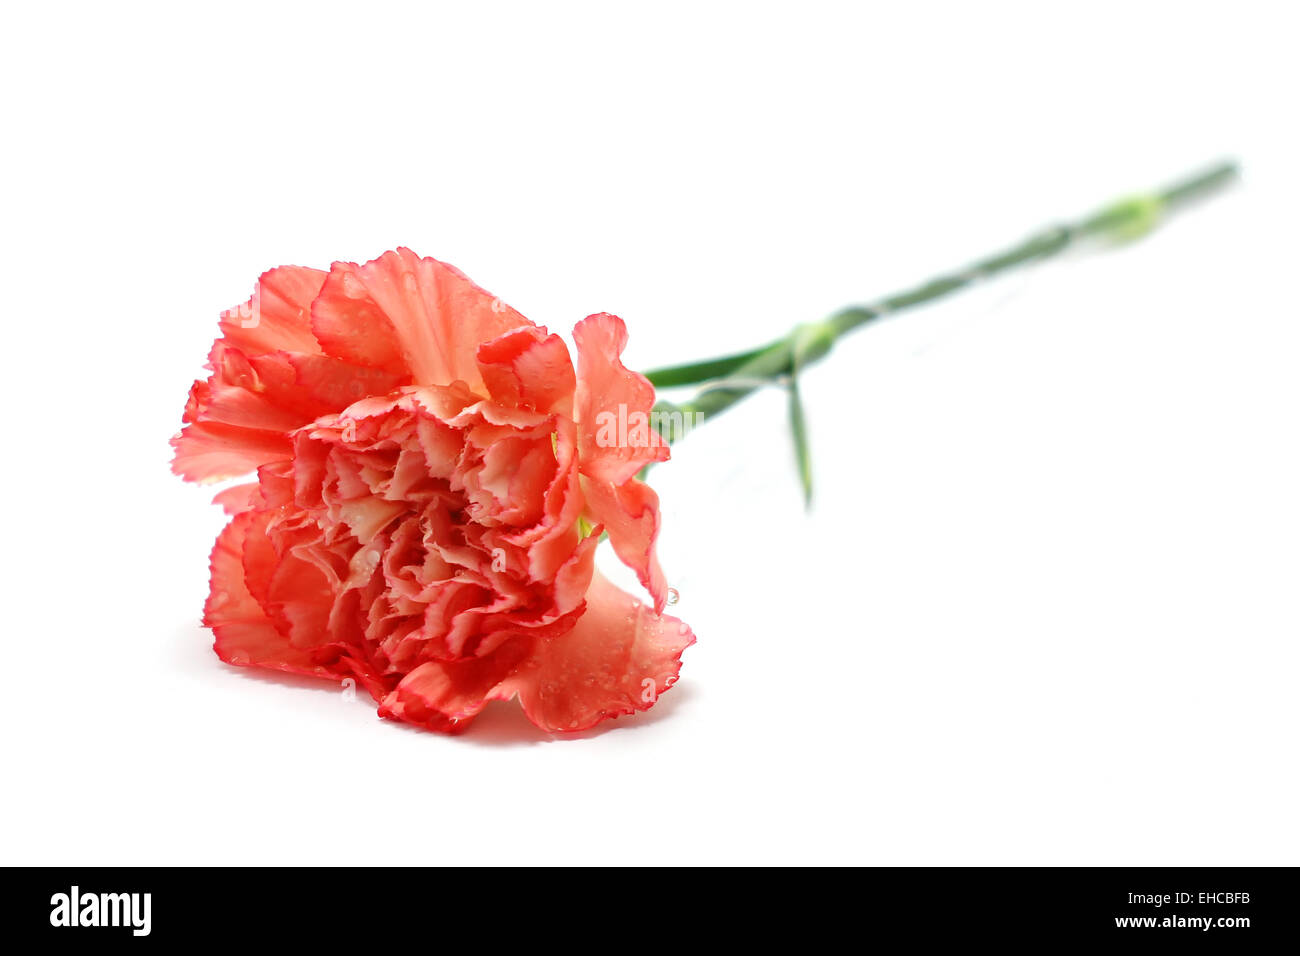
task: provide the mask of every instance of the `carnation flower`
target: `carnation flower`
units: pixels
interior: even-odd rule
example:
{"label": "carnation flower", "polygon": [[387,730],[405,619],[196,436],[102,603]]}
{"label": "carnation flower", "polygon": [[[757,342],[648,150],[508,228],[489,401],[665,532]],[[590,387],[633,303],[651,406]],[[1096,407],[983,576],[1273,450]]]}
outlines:
{"label": "carnation flower", "polygon": [[[575,731],[652,705],[678,678],[681,652],[695,640],[688,626],[663,612],[667,588],[654,551],[660,522],[657,495],[636,477],[647,464],[669,458],[662,439],[610,442],[597,425],[611,416],[645,418],[655,400],[652,385],[619,361],[628,336],[622,320],[609,314],[591,315],[576,325],[577,370],[563,340],[498,301],[446,263],[398,249],[366,264],[335,263],[329,272],[288,266],[263,274],[249,303],[223,314],[205,380],[194,382],[175,447],[175,473],[201,483],[256,473],[256,481],[228,488],[217,497],[233,518],[215,543],[204,623],[214,631],[216,654],[226,662],[358,683],[376,699],[381,715],[449,733],[461,732],[490,700],[518,698],[529,719],[546,731]],[[616,588],[594,569],[594,550],[604,534],[650,595],[649,606]]]}

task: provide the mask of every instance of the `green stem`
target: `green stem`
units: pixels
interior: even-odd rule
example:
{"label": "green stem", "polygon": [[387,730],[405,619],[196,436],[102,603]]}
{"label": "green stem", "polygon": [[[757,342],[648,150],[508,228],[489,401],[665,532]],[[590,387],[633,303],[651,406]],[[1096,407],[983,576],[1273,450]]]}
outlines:
{"label": "green stem", "polygon": [[654,370],[644,373],[656,389],[693,384],[726,377],[732,369],[740,367],[765,349],[761,347],[746,352],[668,368]]}
{"label": "green stem", "polygon": [[1031,236],[1010,249],[980,259],[966,268],[931,279],[915,287],[866,305],[846,308],[812,327],[800,326],[787,337],[747,353],[649,373],[652,382],[665,387],[677,381],[699,381],[698,371],[715,367],[726,372],[726,378],[706,387],[684,404],[661,402],[656,409],[701,414],[705,420],[726,410],[766,384],[776,382],[792,373],[797,338],[801,344],[800,367],[805,367],[827,355],[836,339],[870,322],[942,298],[965,287],[1021,266],[1053,257],[1084,240],[1104,236],[1131,238],[1151,230],[1165,214],[1222,188],[1238,176],[1238,165],[1228,160],[1152,193],[1118,201],[1074,222],[1057,225]]}

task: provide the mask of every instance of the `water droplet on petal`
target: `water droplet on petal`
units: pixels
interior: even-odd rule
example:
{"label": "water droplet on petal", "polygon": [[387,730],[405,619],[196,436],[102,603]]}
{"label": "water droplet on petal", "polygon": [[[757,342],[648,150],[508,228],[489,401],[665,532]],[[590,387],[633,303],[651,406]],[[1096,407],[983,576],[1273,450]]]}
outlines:
{"label": "water droplet on petal", "polygon": [[666,602],[669,606],[677,604],[680,599],[680,593],[674,588],[670,586],[667,590],[667,598]]}

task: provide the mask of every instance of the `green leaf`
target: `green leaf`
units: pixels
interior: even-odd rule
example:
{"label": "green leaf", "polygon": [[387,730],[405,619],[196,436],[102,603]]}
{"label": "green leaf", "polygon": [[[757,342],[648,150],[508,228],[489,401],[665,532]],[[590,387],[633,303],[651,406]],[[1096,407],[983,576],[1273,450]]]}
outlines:
{"label": "green leaf", "polygon": [[792,377],[789,387],[791,425],[798,472],[804,496],[805,507],[810,509],[812,501],[812,471],[804,412],[797,379]]}
{"label": "green leaf", "polygon": [[799,385],[799,379],[804,366],[822,357],[829,352],[836,338],[834,326],[829,322],[804,324],[796,329],[791,336],[791,372],[789,386],[791,424],[797,466],[805,501],[805,507],[810,509],[812,501],[812,470],[805,416]]}

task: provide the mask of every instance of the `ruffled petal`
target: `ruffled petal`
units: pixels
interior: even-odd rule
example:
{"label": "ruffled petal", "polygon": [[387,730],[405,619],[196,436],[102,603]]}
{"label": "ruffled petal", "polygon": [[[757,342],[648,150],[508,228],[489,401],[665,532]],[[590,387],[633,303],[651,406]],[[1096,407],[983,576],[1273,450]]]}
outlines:
{"label": "ruffled petal", "polygon": [[540,412],[560,414],[571,418],[576,377],[564,340],[541,327],[530,326],[509,332],[480,346],[477,355],[480,373],[493,400],[509,407],[526,407]]}
{"label": "ruffled petal", "polygon": [[582,473],[600,481],[620,486],[650,463],[669,459],[669,448],[658,432],[650,427],[655,394],[653,387],[645,377],[626,368],[619,359],[628,339],[625,324],[616,316],[597,313],[577,323],[573,332],[578,354],[578,372],[575,406]]}
{"label": "ruffled petal", "polygon": [[657,431],[649,427],[654,400],[654,387],[642,376],[627,369],[619,359],[628,339],[624,322],[616,316],[601,314],[587,317],[574,328],[579,364],[576,406],[582,487],[586,502],[586,516],[594,523],[603,524],[620,559],[634,570],[651,595],[657,612],[663,612],[668,588],[654,550],[660,523],[657,494],[634,476],[650,462],[668,460],[669,448]]}
{"label": "ruffled petal", "polygon": [[284,266],[266,272],[260,278],[253,295],[246,303],[222,314],[220,324],[225,341],[249,354],[283,351],[319,353],[321,348],[311,330],[310,307],[314,298],[319,294],[327,274],[320,270],[296,266]]}
{"label": "ruffled petal", "polygon": [[657,615],[596,573],[587,594],[587,610],[568,634],[537,643],[530,664],[497,693],[505,693],[513,686],[528,717],[538,726],[551,732],[584,730],[604,719],[647,709],[678,679],[681,653],[696,640],[688,626],[674,617]]}
{"label": "ruffled petal", "polygon": [[656,556],[655,545],[660,527],[660,516],[657,493],[647,484],[633,479],[618,487],[584,477],[582,485],[586,501],[586,513],[592,522],[606,526],[610,542],[621,561],[636,572],[638,579],[652,597],[656,612],[662,613],[666,603],[667,590],[666,579]]}
{"label": "ruffled petal", "polygon": [[421,385],[448,385],[459,379],[481,394],[486,392],[476,360],[478,347],[510,330],[533,325],[526,318],[486,292],[453,267],[434,259],[417,257],[410,249],[400,248],[363,265],[336,262],[312,308],[312,329],[326,352],[351,363],[383,369]]}
{"label": "ruffled petal", "polygon": [[173,472],[190,481],[209,482],[242,476],[267,463],[290,458],[291,442],[285,433],[251,429],[212,422],[197,422],[189,425],[170,441],[175,451],[172,466]]}
{"label": "ruffled petal", "polygon": [[385,394],[402,382],[383,370],[357,368],[327,356],[272,353],[250,358],[218,341],[213,351],[214,373],[207,382],[195,382],[185,414],[188,424],[172,442],[176,450],[172,470],[189,480],[213,480],[246,474],[264,463],[283,459],[289,433],[326,414],[337,412],[364,395]]}
{"label": "ruffled petal", "polygon": [[568,560],[581,540],[578,522],[584,507],[576,461],[575,429],[571,422],[559,419],[555,436],[556,475],[546,493],[542,520],[534,527],[515,536],[516,542],[528,549],[530,577],[537,581],[552,580],[561,566]]}
{"label": "ruffled petal", "polygon": [[330,668],[316,663],[308,652],[295,648],[276,628],[248,589],[245,578],[243,555],[248,532],[256,516],[255,512],[245,512],[232,520],[218,537],[210,558],[211,582],[203,623],[212,629],[215,637],[214,650],[224,662],[241,666],[254,666],[341,681],[342,675]]}
{"label": "ruffled petal", "polygon": [[474,716],[492,699],[509,699],[515,692],[507,680],[529,653],[533,641],[526,639],[518,639],[503,645],[490,655],[458,661],[433,661],[416,666],[381,703],[378,712],[383,717],[416,724],[442,733],[459,733],[465,730]]}
{"label": "ruffled petal", "polygon": [[233,516],[251,510],[262,502],[259,483],[251,482],[229,487],[216,494],[213,499],[213,503],[221,506],[226,513]]}
{"label": "ruffled petal", "polygon": [[224,313],[220,321],[224,337],[215,343],[209,356],[210,378],[194,382],[183,417],[186,427],[174,441],[173,471],[189,480],[214,480],[242,475],[261,465],[284,457],[284,436],[321,415],[337,411],[364,396],[386,393],[406,381],[383,370],[359,367],[322,354],[310,327],[310,305],[327,275],[319,270],[284,267],[264,273],[252,298],[243,306]]}
{"label": "ruffled petal", "polygon": [[211,352],[208,362],[214,373],[204,382],[195,382],[185,413],[187,421],[212,422],[252,429],[287,432],[310,420],[297,408],[299,395],[285,396],[286,385],[292,385],[293,371],[283,359],[284,353],[250,356],[218,339]]}

